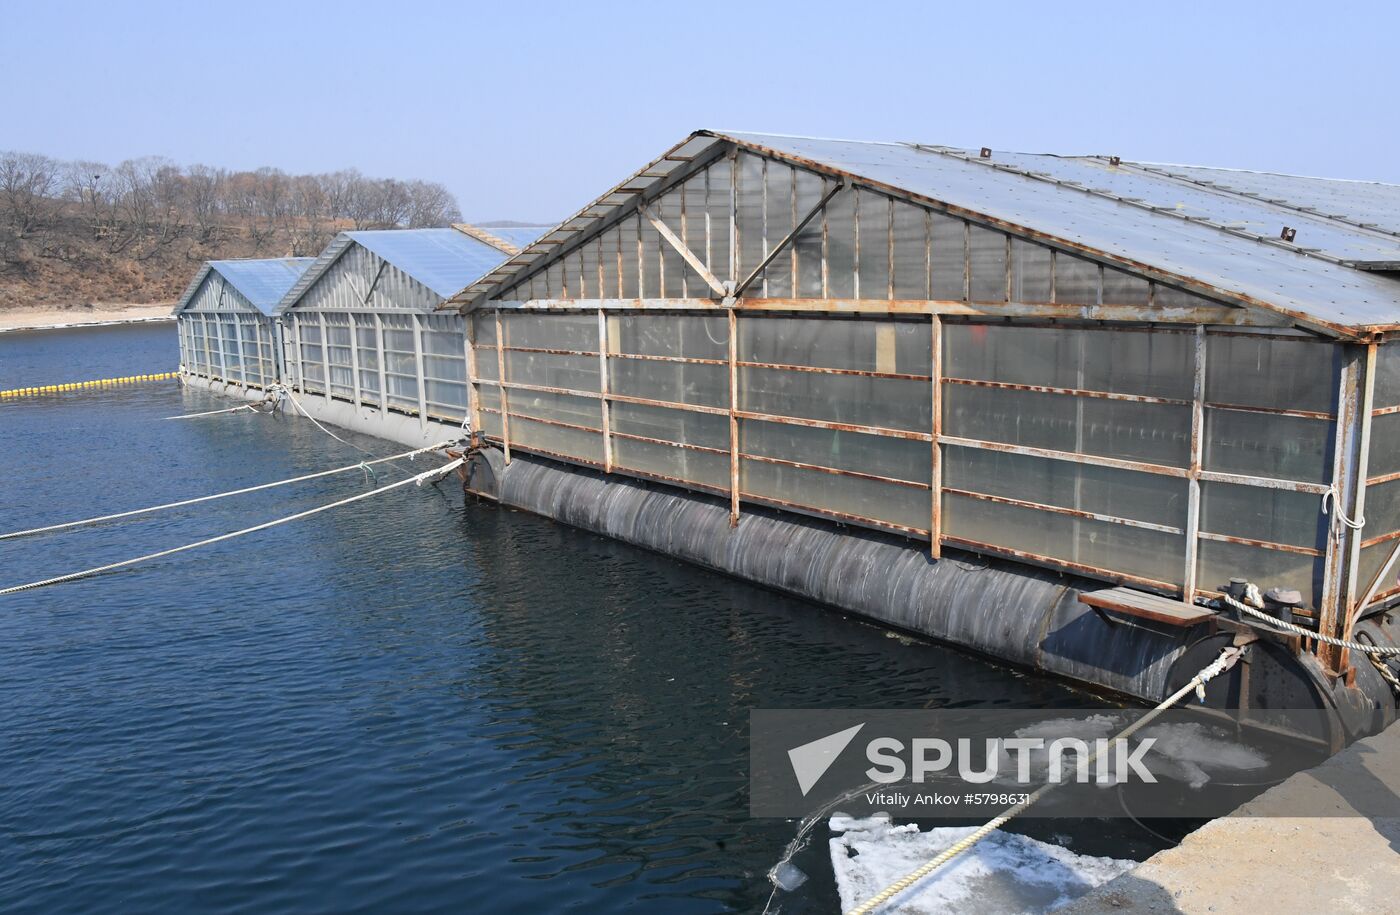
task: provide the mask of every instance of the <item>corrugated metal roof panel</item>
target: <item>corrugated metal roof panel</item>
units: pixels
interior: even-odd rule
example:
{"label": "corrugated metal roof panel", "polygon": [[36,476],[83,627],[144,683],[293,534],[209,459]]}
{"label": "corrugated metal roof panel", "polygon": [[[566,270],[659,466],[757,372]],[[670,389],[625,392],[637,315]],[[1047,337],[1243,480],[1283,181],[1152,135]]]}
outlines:
{"label": "corrugated metal roof panel", "polygon": [[281,299],[313,262],[314,258],[236,259],[208,261],[186,291],[175,311],[183,310],[209,271],[216,271],[245,298],[261,312],[269,315]]}
{"label": "corrugated metal roof panel", "polygon": [[455,229],[368,230],[347,232],[343,234],[393,265],[438,294],[446,298],[487,273],[506,258],[502,252]]}

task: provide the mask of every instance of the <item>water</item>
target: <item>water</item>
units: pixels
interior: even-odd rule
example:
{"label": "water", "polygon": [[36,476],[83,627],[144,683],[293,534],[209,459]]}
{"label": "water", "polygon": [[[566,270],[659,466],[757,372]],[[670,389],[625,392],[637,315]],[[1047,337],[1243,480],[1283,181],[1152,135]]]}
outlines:
{"label": "water", "polygon": [[[442,910],[755,911],[769,895],[764,876],[793,834],[793,824],[747,816],[747,712],[752,707],[1085,706],[1089,696],[927,643],[897,638],[852,619],[538,518],[469,501],[451,484],[396,493],[120,573],[0,598],[0,892],[9,911],[160,909],[396,911]],[[163,417],[230,404],[172,381],[0,403],[0,531],[184,498],[355,462],[359,455],[298,419],[236,414],[172,423]],[[114,526],[0,543],[0,585],[15,584],[176,545],[363,491],[360,475],[347,475]],[[0,335],[0,387],[170,370],[177,358],[171,326]],[[1092,823],[1073,842],[1078,852],[1142,856],[1156,849],[1145,834]],[[833,911],[837,902],[828,867],[789,898],[789,910]],[[826,855],[821,841],[800,864],[809,870]],[[359,437],[381,455],[404,449]]]}

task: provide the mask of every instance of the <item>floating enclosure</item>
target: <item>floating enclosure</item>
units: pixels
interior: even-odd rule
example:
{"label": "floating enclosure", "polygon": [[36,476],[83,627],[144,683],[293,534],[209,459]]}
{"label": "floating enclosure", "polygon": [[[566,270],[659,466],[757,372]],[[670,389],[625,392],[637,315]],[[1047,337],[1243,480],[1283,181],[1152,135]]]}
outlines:
{"label": "floating enclosure", "polygon": [[279,337],[271,311],[312,262],[312,257],[210,261],[200,270],[174,309],[180,341],[181,366],[187,377],[245,392],[263,391],[280,380]]}

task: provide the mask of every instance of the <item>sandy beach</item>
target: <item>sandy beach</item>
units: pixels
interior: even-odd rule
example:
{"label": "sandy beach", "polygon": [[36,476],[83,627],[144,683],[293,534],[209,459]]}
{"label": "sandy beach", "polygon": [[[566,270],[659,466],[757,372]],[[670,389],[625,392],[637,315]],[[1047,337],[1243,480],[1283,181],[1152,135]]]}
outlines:
{"label": "sandy beach", "polygon": [[109,304],[60,308],[27,308],[0,310],[0,333],[24,330],[86,325],[169,320],[173,305],[169,303],[155,304]]}

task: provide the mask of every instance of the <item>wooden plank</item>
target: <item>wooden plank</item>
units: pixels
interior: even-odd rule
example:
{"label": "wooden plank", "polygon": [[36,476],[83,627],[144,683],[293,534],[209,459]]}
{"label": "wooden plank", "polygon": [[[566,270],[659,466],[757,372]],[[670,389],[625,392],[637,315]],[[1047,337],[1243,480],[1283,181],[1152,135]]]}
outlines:
{"label": "wooden plank", "polygon": [[1118,588],[1079,593],[1080,602],[1092,607],[1178,627],[1190,627],[1213,618],[1216,613],[1206,608],[1127,588]]}

